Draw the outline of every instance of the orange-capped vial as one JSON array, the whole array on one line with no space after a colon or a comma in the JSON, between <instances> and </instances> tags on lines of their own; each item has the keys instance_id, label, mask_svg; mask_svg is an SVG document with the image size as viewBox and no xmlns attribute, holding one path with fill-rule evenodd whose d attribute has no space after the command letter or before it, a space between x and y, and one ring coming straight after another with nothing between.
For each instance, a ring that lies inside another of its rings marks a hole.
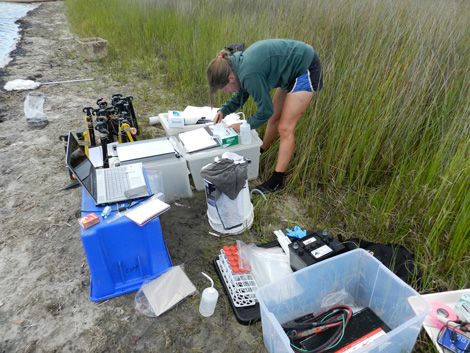
<instances>
[{"instance_id":1,"label":"orange-capped vial","mask_svg":"<svg viewBox=\"0 0 470 353\"><path fill-rule=\"evenodd\" d=\"M244 273L247 271L244 269L239 268L239 272L243 274Z\"/></svg>"},{"instance_id":2,"label":"orange-capped vial","mask_svg":"<svg viewBox=\"0 0 470 353\"><path fill-rule=\"evenodd\" d=\"M237 251L237 247L233 245L229 246L229 248L232 252L233 253Z\"/></svg>"},{"instance_id":3,"label":"orange-capped vial","mask_svg":"<svg viewBox=\"0 0 470 353\"><path fill-rule=\"evenodd\" d=\"M228 249L229 250L224 250L224 253L227 257L233 255L232 251Z\"/></svg>"},{"instance_id":4,"label":"orange-capped vial","mask_svg":"<svg viewBox=\"0 0 470 353\"><path fill-rule=\"evenodd\" d=\"M222 251L223 249L225 253L230 249L228 245L224 245L226 246L223 246Z\"/></svg>"},{"instance_id":5,"label":"orange-capped vial","mask_svg":"<svg viewBox=\"0 0 470 353\"><path fill-rule=\"evenodd\" d=\"M229 262L231 267L234 268L234 267L238 267L239 265L238 261L232 260L234 261L231 261Z\"/></svg>"},{"instance_id":6,"label":"orange-capped vial","mask_svg":"<svg viewBox=\"0 0 470 353\"><path fill-rule=\"evenodd\" d=\"M237 267L232 267L232 271L234 274L238 274L240 271L241 270Z\"/></svg>"},{"instance_id":7,"label":"orange-capped vial","mask_svg":"<svg viewBox=\"0 0 470 353\"><path fill-rule=\"evenodd\" d=\"M230 262L235 261L235 257L232 255L228 255L227 258L228 261Z\"/></svg>"}]
</instances>

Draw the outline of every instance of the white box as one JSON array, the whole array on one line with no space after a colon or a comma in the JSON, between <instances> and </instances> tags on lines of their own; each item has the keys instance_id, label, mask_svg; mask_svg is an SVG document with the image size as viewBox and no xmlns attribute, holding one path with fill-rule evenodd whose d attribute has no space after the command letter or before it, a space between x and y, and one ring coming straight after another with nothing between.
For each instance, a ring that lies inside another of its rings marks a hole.
<instances>
[{"instance_id":1,"label":"white box","mask_svg":"<svg viewBox=\"0 0 470 353\"><path fill-rule=\"evenodd\" d=\"M162 174L164 195L167 202L182 198L193 196L189 180L189 172L186 160L179 150L174 137L170 138L170 139L177 153L177 156L164 158L150 159L142 162L143 166L146 170L150 169L159 170ZM108 157L109 167L114 167L120 164L116 150L112 148L112 144L108 144ZM138 141L134 143L143 143L143 141Z\"/></svg>"},{"instance_id":2,"label":"white box","mask_svg":"<svg viewBox=\"0 0 470 353\"><path fill-rule=\"evenodd\" d=\"M168 111L168 126L172 128L184 128L185 124L185 119L181 115L182 112L180 111Z\"/></svg>"},{"instance_id":3,"label":"white box","mask_svg":"<svg viewBox=\"0 0 470 353\"><path fill-rule=\"evenodd\" d=\"M248 180L253 180L257 178L258 174L260 153L260 149L262 142L257 133L256 130L252 130L252 143L248 145L239 144L225 148L220 147L216 147L198 152L187 153L181 143L177 138L173 137L177 142L178 151L180 151L187 162L196 190L200 191L204 189L204 182L200 174L201 169L206 165L213 162L215 157L219 156L226 152L232 152L244 157L252 161L248 165Z\"/></svg>"},{"instance_id":4,"label":"white box","mask_svg":"<svg viewBox=\"0 0 470 353\"><path fill-rule=\"evenodd\" d=\"M240 144L238 143L240 142L241 143L239 136L233 128L226 128L216 133L214 128L214 135L219 144L224 148Z\"/></svg>"},{"instance_id":5,"label":"white box","mask_svg":"<svg viewBox=\"0 0 470 353\"><path fill-rule=\"evenodd\" d=\"M180 127L174 127L170 126L168 119L168 113L160 113L158 116L161 124L164 129L167 136L175 136L179 134L180 133L189 131L201 128L201 127L213 125L213 123L211 122L204 124L200 124L184 125Z\"/></svg>"},{"instance_id":6,"label":"white box","mask_svg":"<svg viewBox=\"0 0 470 353\"><path fill-rule=\"evenodd\" d=\"M189 180L189 173L185 159L181 156L180 158L167 158L155 160L143 163L143 167L147 170L152 169L160 170L162 172L163 182L163 187L165 196L165 200L167 202L179 199L193 196Z\"/></svg>"}]
</instances>

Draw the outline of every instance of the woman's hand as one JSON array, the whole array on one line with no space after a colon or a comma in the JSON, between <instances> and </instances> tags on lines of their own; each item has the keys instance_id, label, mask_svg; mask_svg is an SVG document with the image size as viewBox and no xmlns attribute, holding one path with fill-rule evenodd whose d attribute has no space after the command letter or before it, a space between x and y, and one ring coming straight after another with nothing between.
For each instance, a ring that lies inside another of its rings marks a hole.
<instances>
[{"instance_id":1,"label":"woman's hand","mask_svg":"<svg viewBox=\"0 0 470 353\"><path fill-rule=\"evenodd\" d=\"M214 125L219 123L222 122L223 118L224 118L223 113L219 110L216 115L213 120L214 120Z\"/></svg>"},{"instance_id":2,"label":"woman's hand","mask_svg":"<svg viewBox=\"0 0 470 353\"><path fill-rule=\"evenodd\" d=\"M234 130L238 133L240 133L240 127L242 123L235 123L237 124L233 124L228 127L235 129Z\"/></svg>"}]
</instances>

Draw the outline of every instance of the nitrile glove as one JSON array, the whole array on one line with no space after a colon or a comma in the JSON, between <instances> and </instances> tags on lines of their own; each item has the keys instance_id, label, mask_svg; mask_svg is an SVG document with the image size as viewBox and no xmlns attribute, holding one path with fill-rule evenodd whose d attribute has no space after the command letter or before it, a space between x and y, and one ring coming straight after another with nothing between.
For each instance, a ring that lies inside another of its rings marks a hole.
<instances>
[{"instance_id":1,"label":"nitrile glove","mask_svg":"<svg viewBox=\"0 0 470 353\"><path fill-rule=\"evenodd\" d=\"M300 239L306 236L306 230L302 230L300 227L296 226L295 226L293 231L289 229L286 229L287 233L288 236L293 237Z\"/></svg>"}]
</instances>

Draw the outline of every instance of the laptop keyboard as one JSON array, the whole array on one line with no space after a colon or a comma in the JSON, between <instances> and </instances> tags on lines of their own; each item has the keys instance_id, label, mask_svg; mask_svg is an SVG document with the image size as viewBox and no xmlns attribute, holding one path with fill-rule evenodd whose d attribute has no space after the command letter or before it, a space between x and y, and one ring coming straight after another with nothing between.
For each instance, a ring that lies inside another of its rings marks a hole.
<instances>
[{"instance_id":1,"label":"laptop keyboard","mask_svg":"<svg viewBox=\"0 0 470 353\"><path fill-rule=\"evenodd\" d=\"M122 197L125 191L129 189L129 184L127 175L126 168L115 167L117 168L109 168L105 174L106 184L106 188L107 198L111 200L115 198Z\"/></svg>"}]
</instances>

